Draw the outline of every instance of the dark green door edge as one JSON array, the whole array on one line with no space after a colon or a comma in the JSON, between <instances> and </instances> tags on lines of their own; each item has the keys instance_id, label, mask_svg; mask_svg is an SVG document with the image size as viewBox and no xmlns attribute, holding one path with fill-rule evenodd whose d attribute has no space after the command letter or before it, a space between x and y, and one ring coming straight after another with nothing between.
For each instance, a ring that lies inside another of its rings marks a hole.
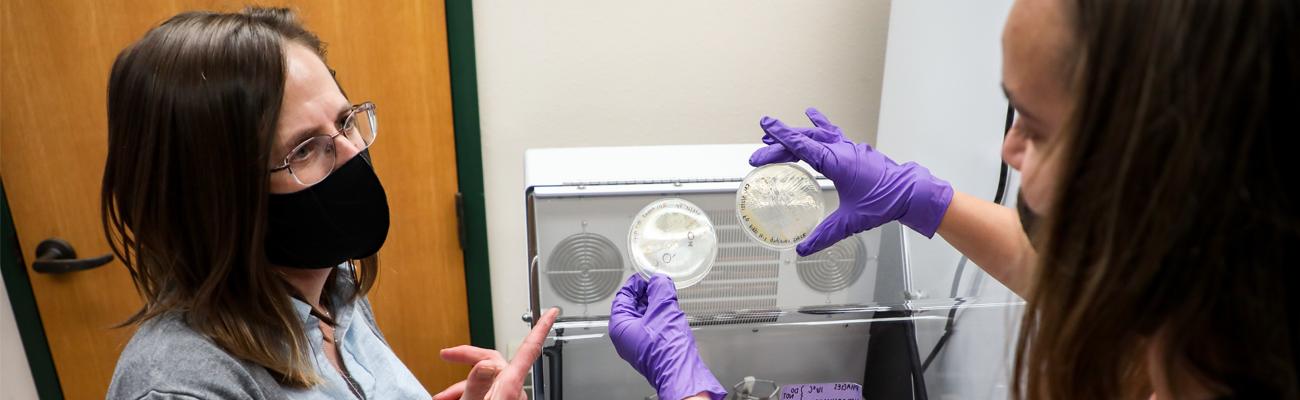
<instances>
[{"instance_id":1,"label":"dark green door edge","mask_svg":"<svg viewBox=\"0 0 1300 400\"><path fill-rule=\"evenodd\" d=\"M43 399L62 399L63 395L61 389L30 282L21 258L20 247L2 183L0 183L0 275L3 279L17 325L20 337L39 397Z\"/></svg>"},{"instance_id":2,"label":"dark green door edge","mask_svg":"<svg viewBox=\"0 0 1300 400\"><path fill-rule=\"evenodd\" d=\"M463 250L471 344L483 348L495 348L492 308L484 192L484 182L481 147L472 8L471 0L447 0L445 4L451 90L459 188L462 198L464 233Z\"/></svg>"}]
</instances>

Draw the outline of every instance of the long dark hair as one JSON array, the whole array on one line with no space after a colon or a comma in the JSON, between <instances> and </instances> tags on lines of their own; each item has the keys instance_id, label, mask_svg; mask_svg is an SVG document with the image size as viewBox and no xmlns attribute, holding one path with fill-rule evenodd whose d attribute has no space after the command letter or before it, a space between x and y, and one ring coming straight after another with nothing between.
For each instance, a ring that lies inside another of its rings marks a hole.
<instances>
[{"instance_id":1,"label":"long dark hair","mask_svg":"<svg viewBox=\"0 0 1300 400\"><path fill-rule=\"evenodd\" d=\"M1300 158L1296 158L1300 122L1300 5L1292 1L1114 0L1079 0L1072 11L1076 43L1072 85L1077 105L1055 156L1062 162L1053 204L1039 239L1045 239L1018 344L1015 390L1018 398L1053 399L1147 398L1155 385L1173 390L1175 397L1188 396L1186 383L1194 381L1220 398L1300 398L1300 307L1294 294L1300 284Z\"/></svg>"},{"instance_id":2,"label":"long dark hair","mask_svg":"<svg viewBox=\"0 0 1300 400\"><path fill-rule=\"evenodd\" d=\"M261 365L289 386L306 387L318 382L301 321L294 310L290 297L296 294L267 261L263 246L266 229L269 154L275 135L285 84L285 46L292 41L314 50L324 60L322 41L302 26L288 9L249 8L239 13L190 12L177 15L153 29L118 55L111 72L108 91L109 148L102 188L102 220L112 248L128 269L145 305L123 325L140 323L170 312L179 312L191 328L205 335L234 356ZM352 297L364 295L373 284L376 268L372 258L354 270ZM338 287L327 286L326 295Z\"/></svg>"}]
</instances>

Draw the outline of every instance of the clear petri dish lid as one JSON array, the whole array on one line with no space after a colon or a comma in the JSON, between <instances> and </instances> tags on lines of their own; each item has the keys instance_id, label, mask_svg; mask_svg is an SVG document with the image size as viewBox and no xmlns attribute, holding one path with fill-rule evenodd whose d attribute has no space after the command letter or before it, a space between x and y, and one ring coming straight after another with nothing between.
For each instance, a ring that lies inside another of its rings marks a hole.
<instances>
[{"instance_id":1,"label":"clear petri dish lid","mask_svg":"<svg viewBox=\"0 0 1300 400\"><path fill-rule=\"evenodd\" d=\"M665 198L653 202L644 207L635 217L629 229L628 238L628 250L631 261L637 272L647 278L656 273L667 274L673 281L678 289L689 287L701 281L710 271L716 256L718 239L714 226L703 210L689 201L678 198Z\"/></svg>"},{"instance_id":2,"label":"clear petri dish lid","mask_svg":"<svg viewBox=\"0 0 1300 400\"><path fill-rule=\"evenodd\" d=\"M752 171L744 178L736 195L736 208L737 218L746 234L756 242L771 249L780 250L792 248L808 237L825 216L825 204L821 187L812 174L797 164L791 163L778 163L760 167Z\"/></svg>"}]
</instances>

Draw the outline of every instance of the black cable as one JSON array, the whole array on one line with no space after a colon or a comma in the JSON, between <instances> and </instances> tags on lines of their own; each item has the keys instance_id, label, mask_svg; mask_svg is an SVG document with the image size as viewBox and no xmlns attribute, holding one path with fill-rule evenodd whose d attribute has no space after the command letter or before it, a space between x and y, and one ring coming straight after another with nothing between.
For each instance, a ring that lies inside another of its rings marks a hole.
<instances>
[{"instance_id":1,"label":"black cable","mask_svg":"<svg viewBox=\"0 0 1300 400\"><path fill-rule=\"evenodd\" d=\"M922 373L927 370L951 336L955 323L955 319L957 308L967 300L964 298L958 298L949 311L943 334L936 343L935 346L924 361L921 368ZM963 255L958 264L954 277L950 292L950 298L956 298L958 289L960 284L960 278L963 274L965 265L968 261L967 257Z\"/></svg>"},{"instance_id":2,"label":"black cable","mask_svg":"<svg viewBox=\"0 0 1300 400\"><path fill-rule=\"evenodd\" d=\"M922 374L926 371L951 337L954 330L955 320L957 309L967 300L963 298L958 298L949 311L943 333L921 366ZM1000 162L999 180L993 201L1001 205L1005 201L1009 177L1009 168L1005 161ZM960 259L954 274L950 292L950 298L957 298L957 291L968 259L964 254ZM1007 110L1004 128L1004 141L1014 121L1014 108L1009 104Z\"/></svg>"},{"instance_id":3,"label":"black cable","mask_svg":"<svg viewBox=\"0 0 1300 400\"><path fill-rule=\"evenodd\" d=\"M548 378L549 392L545 398L555 400L560 400L564 397L562 388L563 378L562 350L563 344L563 340L556 340L553 345L544 348L542 354L548 360L549 374ZM556 338L562 337L565 328L557 328ZM537 385L537 381L532 384Z\"/></svg>"},{"instance_id":4,"label":"black cable","mask_svg":"<svg viewBox=\"0 0 1300 400\"><path fill-rule=\"evenodd\" d=\"M1001 204L1005 201L1009 176L1009 168L1004 159L1000 164L999 181L993 202ZM1015 114L1014 108L1009 103L1007 110L1004 127L1004 142L1013 123Z\"/></svg>"},{"instance_id":5,"label":"black cable","mask_svg":"<svg viewBox=\"0 0 1300 400\"><path fill-rule=\"evenodd\" d=\"M907 340L909 361L912 369L911 374L911 381L913 388L913 399L918 400L928 400L928 390L926 387L924 377L924 368L921 364L919 358L919 350L916 339L917 334L914 322L910 320L904 322L904 326L907 334L912 340ZM909 311L909 316L913 313Z\"/></svg>"}]
</instances>

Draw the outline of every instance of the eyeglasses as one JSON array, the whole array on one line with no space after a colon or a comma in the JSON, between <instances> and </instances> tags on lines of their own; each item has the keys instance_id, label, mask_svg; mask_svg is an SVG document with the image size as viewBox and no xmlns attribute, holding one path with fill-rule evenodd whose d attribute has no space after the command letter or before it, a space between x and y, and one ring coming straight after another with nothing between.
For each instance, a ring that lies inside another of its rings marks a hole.
<instances>
[{"instance_id":1,"label":"eyeglasses","mask_svg":"<svg viewBox=\"0 0 1300 400\"><path fill-rule=\"evenodd\" d=\"M377 132L375 105L371 102L364 102L349 109L342 124L337 127L338 131L332 135L321 135L308 138L293 148L286 156L281 164L270 169L271 174L285 169L301 185L310 186L323 181L333 170L337 160L337 153L335 147L335 138L342 136L352 143L360 151L367 149L376 140Z\"/></svg>"}]
</instances>

